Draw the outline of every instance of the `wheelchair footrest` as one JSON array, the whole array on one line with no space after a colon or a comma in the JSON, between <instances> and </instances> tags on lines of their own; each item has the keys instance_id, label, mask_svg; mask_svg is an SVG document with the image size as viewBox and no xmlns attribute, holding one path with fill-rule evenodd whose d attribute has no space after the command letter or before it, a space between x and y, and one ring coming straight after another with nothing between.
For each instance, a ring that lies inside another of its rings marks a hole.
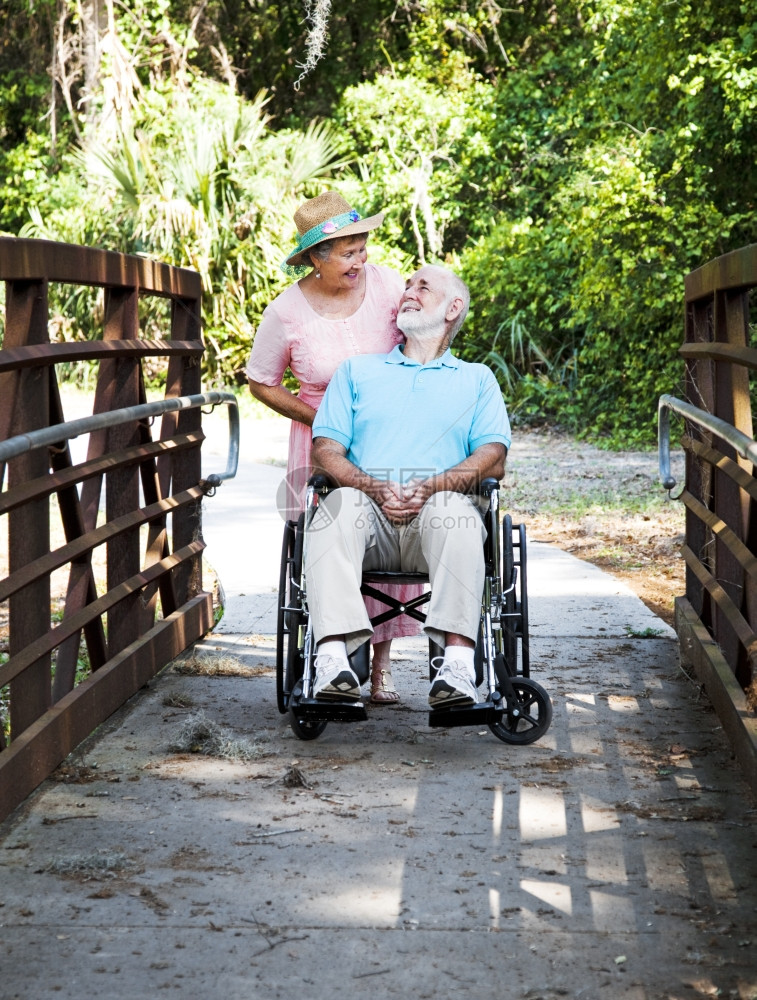
<instances>
[{"instance_id":1,"label":"wheelchair footrest","mask_svg":"<svg viewBox=\"0 0 757 1000\"><path fill-rule=\"evenodd\" d=\"M505 713L505 702L501 700L496 703L490 701L482 702L477 705L431 710L428 717L428 725L433 728L448 728L462 726L490 725L501 722Z\"/></svg>"},{"instance_id":2,"label":"wheelchair footrest","mask_svg":"<svg viewBox=\"0 0 757 1000\"><path fill-rule=\"evenodd\" d=\"M367 721L368 717L363 703L351 701L347 702L333 702L321 701L311 698L299 698L291 702L290 706L293 713L298 720L304 722L356 722Z\"/></svg>"}]
</instances>

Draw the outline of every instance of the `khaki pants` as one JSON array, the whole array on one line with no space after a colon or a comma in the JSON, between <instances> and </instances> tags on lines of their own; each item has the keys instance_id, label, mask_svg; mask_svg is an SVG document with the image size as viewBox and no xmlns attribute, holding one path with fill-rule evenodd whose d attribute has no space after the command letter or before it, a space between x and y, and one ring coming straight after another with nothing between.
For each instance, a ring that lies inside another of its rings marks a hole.
<instances>
[{"instance_id":1,"label":"khaki pants","mask_svg":"<svg viewBox=\"0 0 757 1000\"><path fill-rule=\"evenodd\" d=\"M316 643L328 636L345 636L349 655L371 636L372 630L360 590L362 571L385 570L428 573L432 595L426 613L425 634L443 648L448 631L477 641L485 569L483 551L486 529L479 509L469 497L451 491L434 494L411 523L394 527L367 495L350 487L333 490L319 505L306 536L304 561L309 609Z\"/></svg>"}]
</instances>

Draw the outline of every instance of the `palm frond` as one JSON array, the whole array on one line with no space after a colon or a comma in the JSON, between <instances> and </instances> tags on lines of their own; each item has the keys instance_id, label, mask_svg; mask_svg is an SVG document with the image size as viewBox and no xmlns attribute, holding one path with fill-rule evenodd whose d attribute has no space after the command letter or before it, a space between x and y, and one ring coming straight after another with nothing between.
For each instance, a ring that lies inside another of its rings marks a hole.
<instances>
[{"instance_id":1,"label":"palm frond","mask_svg":"<svg viewBox=\"0 0 757 1000\"><path fill-rule=\"evenodd\" d=\"M295 190L308 182L328 175L348 165L353 157L345 155L344 140L331 123L317 120L310 123L306 130L293 136L289 147L288 160L289 183Z\"/></svg>"}]
</instances>

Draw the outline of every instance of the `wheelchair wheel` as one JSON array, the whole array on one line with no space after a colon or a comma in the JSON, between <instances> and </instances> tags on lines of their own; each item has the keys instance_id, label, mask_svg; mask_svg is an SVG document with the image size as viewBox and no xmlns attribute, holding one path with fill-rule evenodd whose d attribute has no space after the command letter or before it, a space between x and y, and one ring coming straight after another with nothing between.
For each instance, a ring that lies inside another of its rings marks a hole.
<instances>
[{"instance_id":1,"label":"wheelchair wheel","mask_svg":"<svg viewBox=\"0 0 757 1000\"><path fill-rule=\"evenodd\" d=\"M509 705L501 722L490 723L490 730L502 741L510 744L525 745L532 743L539 739L547 732L552 720L552 703L546 691L536 682L529 678L518 676L510 679L515 695L518 714L514 716L513 707Z\"/></svg>"},{"instance_id":2,"label":"wheelchair wheel","mask_svg":"<svg viewBox=\"0 0 757 1000\"><path fill-rule=\"evenodd\" d=\"M294 527L292 523L286 520L282 546L278 592L277 618L276 665L276 684L277 704L279 712L283 714L287 709L287 699L284 687L284 665L286 661L286 646L288 639L288 616L284 609L287 605L289 561L293 547L294 535Z\"/></svg>"},{"instance_id":3,"label":"wheelchair wheel","mask_svg":"<svg viewBox=\"0 0 757 1000\"><path fill-rule=\"evenodd\" d=\"M521 673L525 678L530 676L529 612L528 605L527 580L527 557L526 528L524 524L518 525L519 539L520 567L519 581L520 613L521 655L522 660Z\"/></svg>"},{"instance_id":4,"label":"wheelchair wheel","mask_svg":"<svg viewBox=\"0 0 757 1000\"><path fill-rule=\"evenodd\" d=\"M513 528L511 516L507 514L503 519L502 532L502 586L504 594L503 611L506 616L502 621L502 648L509 676L515 676L518 671L518 650L517 639L519 631L517 613L518 609L517 588L513 586L515 579L515 562L513 540Z\"/></svg>"},{"instance_id":5,"label":"wheelchair wheel","mask_svg":"<svg viewBox=\"0 0 757 1000\"><path fill-rule=\"evenodd\" d=\"M317 739L323 732L327 726L327 722L323 721L307 721L297 719L293 711L290 708L289 715L290 728L297 738L306 741Z\"/></svg>"},{"instance_id":6,"label":"wheelchair wheel","mask_svg":"<svg viewBox=\"0 0 757 1000\"><path fill-rule=\"evenodd\" d=\"M276 688L278 709L283 715L288 709L289 697L296 681L302 675L301 652L299 646L302 626L305 616L301 609L301 602L298 588L295 584L299 581L302 563L302 517L297 525L291 521L286 522L282 548L278 598L276 660Z\"/></svg>"}]
</instances>

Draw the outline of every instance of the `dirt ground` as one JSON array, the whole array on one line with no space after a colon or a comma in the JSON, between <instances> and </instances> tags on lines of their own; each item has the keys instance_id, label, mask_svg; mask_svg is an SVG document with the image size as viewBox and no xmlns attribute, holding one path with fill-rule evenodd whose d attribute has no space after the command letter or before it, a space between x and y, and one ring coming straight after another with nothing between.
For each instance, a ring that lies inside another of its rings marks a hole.
<instances>
[{"instance_id":1,"label":"dirt ground","mask_svg":"<svg viewBox=\"0 0 757 1000\"><path fill-rule=\"evenodd\" d=\"M657 452L622 452L602 450L553 431L526 431L518 428L508 461L504 492L505 509L510 511L514 522L523 521L527 526L529 540L548 542L594 564L623 580L651 610L668 623L673 624L674 598L685 593L685 565L679 551L684 540L684 509L682 503L671 499L658 481ZM683 458L675 454L671 467L681 484L683 476ZM677 495L680 485L672 492Z\"/></svg>"}]
</instances>

